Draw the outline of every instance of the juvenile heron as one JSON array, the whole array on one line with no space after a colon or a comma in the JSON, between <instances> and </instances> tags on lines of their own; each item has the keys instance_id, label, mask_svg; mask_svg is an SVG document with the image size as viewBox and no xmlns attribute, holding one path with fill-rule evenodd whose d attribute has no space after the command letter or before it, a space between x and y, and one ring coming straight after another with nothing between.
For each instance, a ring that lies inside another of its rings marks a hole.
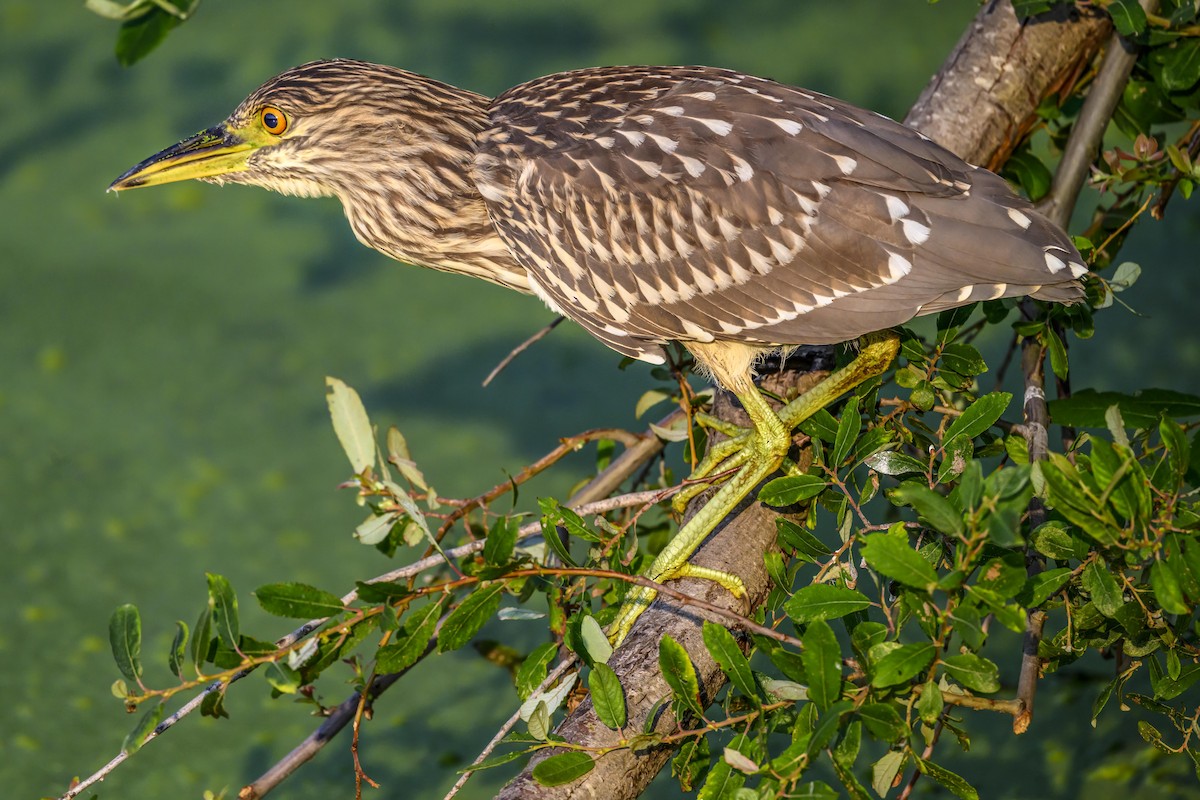
<instances>
[{"instance_id":1,"label":"juvenile heron","mask_svg":"<svg viewBox=\"0 0 1200 800\"><path fill-rule=\"evenodd\" d=\"M725 516L786 458L792 427L857 384L888 369L898 349L896 335L880 332L919 316L977 301L1022 295L1070 304L1081 299L1085 265L1068 237L992 173L968 164L911 128L833 98L729 70L700 67L605 67L555 74L520 85L492 99L396 68L349 60L328 60L291 68L254 91L224 122L151 156L112 183L114 191L186 179L251 184L294 196L337 196L359 241L400 261L474 276L536 296L613 349L643 362L663 363L662 345L680 341L710 376L738 397L754 426L722 451L721 471L737 468L712 499L679 532L647 572L654 581L699 574L741 592L738 578L688 566L688 557ZM765 352L796 345L837 343L864 337L858 358L776 413L751 381L754 363ZM636 591L613 629L622 638L654 593ZM711 475L719 466L710 458L700 471Z\"/></svg>"}]
</instances>

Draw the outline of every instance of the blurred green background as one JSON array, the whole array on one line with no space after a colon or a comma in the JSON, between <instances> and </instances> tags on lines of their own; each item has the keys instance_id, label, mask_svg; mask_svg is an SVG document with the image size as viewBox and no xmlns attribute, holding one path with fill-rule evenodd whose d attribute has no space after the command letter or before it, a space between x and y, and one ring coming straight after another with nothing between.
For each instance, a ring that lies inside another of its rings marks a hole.
<instances>
[{"instance_id":1,"label":"blurred green background","mask_svg":"<svg viewBox=\"0 0 1200 800\"><path fill-rule=\"evenodd\" d=\"M298 579L338 592L392 565L349 537L363 512L335 485L350 472L327 423L322 376L336 375L359 389L375 421L401 427L425 473L444 496L475 494L553 446L559 436L602 425L634 426L633 401L650 383L643 365L617 371L618 358L577 330L561 328L483 390L479 381L508 350L551 318L538 302L471 280L399 266L356 244L335 201L285 199L256 189L177 185L113 197L103 191L112 178L143 157L224 117L252 88L285 67L318 57L347 56L395 64L488 94L557 69L619 63L705 63L736 68L828 92L899 118L977 10L975 3L886 0L714 2L619 0L587 4L547 0L348 0L341 2L209 0L146 61L124 70L111 55L117 27L74 4L0 0L0 522L5 550L0 570L0 786L13 798L55 794L114 755L132 722L107 689L118 675L107 648L107 619L115 605L133 601L143 612L150 681L168 681L162 659L176 618L193 621L204 599L204 571L221 572L240 590L246 631L270 639L290 627L259 612L248 593L262 583ZM1072 350L1075 387L1200 389L1200 340L1195 331L1197 219L1195 209L1178 202L1168 223L1142 225L1125 254L1147 267L1143 280L1125 296L1145 317L1115 309L1100 316L1098 336ZM504 673L468 652L427 662L384 699L365 731L364 762L389 797L439 797L514 706ZM257 675L230 692L231 721L190 720L141 752L100 787L101 795L127 798L199 797L203 789L236 789L280 757L315 724L304 708L273 700ZM975 779L1004 776L985 797L1078 796L1094 788L1103 753L1136 736L1131 727L1093 740L1084 721L1056 717L1060 708L1088 706L1095 688L1058 684L1043 693L1034 732L1019 741L1000 734L989 747L982 731L1003 732L1004 722L971 718L977 749L953 764ZM347 742L337 742L277 793L286 799L348 796L353 789ZM588 466L581 462L522 493L562 494ZM464 797L488 796L503 775L477 777ZM345 692L331 680L324 697L335 703Z\"/></svg>"}]
</instances>

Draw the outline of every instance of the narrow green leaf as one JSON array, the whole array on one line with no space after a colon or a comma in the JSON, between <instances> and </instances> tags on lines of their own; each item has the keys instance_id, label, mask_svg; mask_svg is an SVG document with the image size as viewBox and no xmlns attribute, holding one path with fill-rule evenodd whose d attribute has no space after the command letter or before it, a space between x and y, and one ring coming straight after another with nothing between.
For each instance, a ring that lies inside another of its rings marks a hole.
<instances>
[{"instance_id":1,"label":"narrow green leaf","mask_svg":"<svg viewBox=\"0 0 1200 800\"><path fill-rule=\"evenodd\" d=\"M906 533L902 533L899 537L884 533L865 536L861 555L874 570L907 586L931 593L936 586L938 578L936 572L929 562L911 547Z\"/></svg>"},{"instance_id":2,"label":"narrow green leaf","mask_svg":"<svg viewBox=\"0 0 1200 800\"><path fill-rule=\"evenodd\" d=\"M1106 617L1113 617L1124 603L1121 589L1112 575L1104 565L1098 560L1093 560L1085 566L1081 576L1082 587L1090 595L1097 610Z\"/></svg>"},{"instance_id":3,"label":"narrow green leaf","mask_svg":"<svg viewBox=\"0 0 1200 800\"><path fill-rule=\"evenodd\" d=\"M189 648L189 652L193 666L197 673L203 673L201 668L208 658L212 642L212 605L210 599L201 612L194 627L194 631Z\"/></svg>"},{"instance_id":4,"label":"narrow green leaf","mask_svg":"<svg viewBox=\"0 0 1200 800\"><path fill-rule=\"evenodd\" d=\"M376 671L383 674L389 674L401 672L416 663L427 649L435 631L442 608L441 602L432 602L414 609L405 621L399 633L393 637L393 643L378 649L376 653Z\"/></svg>"},{"instance_id":5,"label":"narrow green leaf","mask_svg":"<svg viewBox=\"0 0 1200 800\"><path fill-rule=\"evenodd\" d=\"M853 589L823 584L815 584L800 589L785 603L784 608L789 617L795 621L803 624L819 620L824 620L842 617L870 606L871 602L865 595Z\"/></svg>"},{"instance_id":6,"label":"narrow green leaf","mask_svg":"<svg viewBox=\"0 0 1200 800\"><path fill-rule=\"evenodd\" d=\"M533 692L545 679L548 673L548 666L558 653L559 645L555 642L546 642L534 649L523 661L516 674L516 683L519 698L524 702Z\"/></svg>"},{"instance_id":7,"label":"narrow green leaf","mask_svg":"<svg viewBox=\"0 0 1200 800\"><path fill-rule=\"evenodd\" d=\"M916 709L920 719L929 725L935 724L943 712L944 706L944 698L938 685L934 680L929 680L921 687L921 691L916 704Z\"/></svg>"},{"instance_id":8,"label":"narrow green leaf","mask_svg":"<svg viewBox=\"0 0 1200 800\"><path fill-rule=\"evenodd\" d=\"M605 664L597 663L592 669L589 679L589 689L597 717L604 725L613 730L621 730L626 724L626 703L623 689L615 672Z\"/></svg>"},{"instance_id":9,"label":"narrow green leaf","mask_svg":"<svg viewBox=\"0 0 1200 800\"><path fill-rule=\"evenodd\" d=\"M889 493L894 504L910 506L935 529L946 534L961 537L965 532L965 525L961 513L943 496L923 485L914 481L906 481Z\"/></svg>"},{"instance_id":10,"label":"narrow green leaf","mask_svg":"<svg viewBox=\"0 0 1200 800\"><path fill-rule=\"evenodd\" d=\"M703 624L703 640L711 655L736 689L757 705L759 701L759 692L749 662L731 633L724 627L706 620Z\"/></svg>"},{"instance_id":11,"label":"narrow green leaf","mask_svg":"<svg viewBox=\"0 0 1200 800\"><path fill-rule=\"evenodd\" d=\"M227 648L237 650L240 638L240 628L237 598L228 580L219 574L206 573L210 603L212 610L212 623L218 637Z\"/></svg>"},{"instance_id":12,"label":"narrow green leaf","mask_svg":"<svg viewBox=\"0 0 1200 800\"><path fill-rule=\"evenodd\" d=\"M307 584L294 582L282 582L261 586L253 593L260 606L266 611L277 616L299 619L325 618L340 613L345 607L337 596Z\"/></svg>"},{"instance_id":13,"label":"narrow green leaf","mask_svg":"<svg viewBox=\"0 0 1200 800\"><path fill-rule=\"evenodd\" d=\"M676 715L680 717L683 711L690 711L697 716L703 716L703 709L700 704L700 694L697 675L684 647L669 635L664 635L659 644L659 665L664 679L671 688L678 709Z\"/></svg>"},{"instance_id":14,"label":"narrow green leaf","mask_svg":"<svg viewBox=\"0 0 1200 800\"><path fill-rule=\"evenodd\" d=\"M809 624L803 638L804 649L801 655L808 681L808 698L821 710L826 710L841 697L842 674L841 651L836 636L828 623L823 620L816 620Z\"/></svg>"},{"instance_id":15,"label":"narrow green leaf","mask_svg":"<svg viewBox=\"0 0 1200 800\"><path fill-rule=\"evenodd\" d=\"M861 426L861 417L859 409L859 398L852 397L846 402L842 411L834 444L831 466L835 469L842 464L858 436Z\"/></svg>"},{"instance_id":16,"label":"narrow green leaf","mask_svg":"<svg viewBox=\"0 0 1200 800\"><path fill-rule=\"evenodd\" d=\"M878 688L885 688L903 683L915 677L931 663L936 653L936 647L930 642L921 642L901 646L891 651L871 667L872 676L871 685Z\"/></svg>"},{"instance_id":17,"label":"narrow green leaf","mask_svg":"<svg viewBox=\"0 0 1200 800\"><path fill-rule=\"evenodd\" d=\"M137 752L164 717L165 702L159 701L143 714L135 726L126 736L121 747L122 753L131 754Z\"/></svg>"},{"instance_id":18,"label":"narrow green leaf","mask_svg":"<svg viewBox=\"0 0 1200 800\"><path fill-rule=\"evenodd\" d=\"M1163 414L1172 418L1187 418L1200 415L1200 396L1176 391L1150 388L1131 394L1116 392L1098 392L1086 389L1075 393L1070 397L1049 402L1050 413L1055 423L1082 427L1103 428L1107 427L1105 416L1107 409L1114 405L1118 406L1126 424L1132 428L1153 428Z\"/></svg>"},{"instance_id":19,"label":"narrow green leaf","mask_svg":"<svg viewBox=\"0 0 1200 800\"><path fill-rule=\"evenodd\" d=\"M488 533L484 544L483 557L488 564L497 565L503 565L512 559L519 530L519 522L516 518L504 517L497 520Z\"/></svg>"},{"instance_id":20,"label":"narrow green leaf","mask_svg":"<svg viewBox=\"0 0 1200 800\"><path fill-rule=\"evenodd\" d=\"M543 786L552 787L568 784L591 772L595 765L593 757L584 752L578 750L554 755L536 764L532 770L532 776L537 783Z\"/></svg>"},{"instance_id":21,"label":"narrow green leaf","mask_svg":"<svg viewBox=\"0 0 1200 800\"><path fill-rule=\"evenodd\" d=\"M112 653L119 670L128 680L140 684L140 677L143 670L140 658L141 652L141 623L139 611L133 604L125 604L118 607L110 617L109 636Z\"/></svg>"},{"instance_id":22,"label":"narrow green leaf","mask_svg":"<svg viewBox=\"0 0 1200 800\"><path fill-rule=\"evenodd\" d=\"M947 428L943 440L948 441L958 435L962 435L972 439L980 435L987 430L1000 418L1011 402L1012 394L1004 392L993 392L979 398L973 403Z\"/></svg>"},{"instance_id":23,"label":"narrow green leaf","mask_svg":"<svg viewBox=\"0 0 1200 800\"><path fill-rule=\"evenodd\" d=\"M977 791L968 782L958 775L938 765L914 755L920 771L928 776L962 800L978 800L979 796Z\"/></svg>"},{"instance_id":24,"label":"narrow green leaf","mask_svg":"<svg viewBox=\"0 0 1200 800\"><path fill-rule=\"evenodd\" d=\"M984 693L993 693L999 691L1000 685L998 667L991 661L973 653L965 653L947 657L942 660L942 665L946 673L956 681L969 689Z\"/></svg>"},{"instance_id":25,"label":"narrow green leaf","mask_svg":"<svg viewBox=\"0 0 1200 800\"><path fill-rule=\"evenodd\" d=\"M505 586L503 582L495 582L482 585L468 596L446 619L441 628L437 648L439 653L455 650L465 645L497 612Z\"/></svg>"},{"instance_id":26,"label":"narrow green leaf","mask_svg":"<svg viewBox=\"0 0 1200 800\"><path fill-rule=\"evenodd\" d=\"M817 476L809 475L796 475L777 478L770 481L763 486L758 495L759 501L774 507L786 507L816 496L829 486L828 482Z\"/></svg>"},{"instance_id":27,"label":"narrow green leaf","mask_svg":"<svg viewBox=\"0 0 1200 800\"><path fill-rule=\"evenodd\" d=\"M1057 377L1061 379L1068 376L1069 365L1066 347L1059 335L1053 330L1048 328L1045 332L1045 338L1050 358L1051 369Z\"/></svg>"},{"instance_id":28,"label":"narrow green leaf","mask_svg":"<svg viewBox=\"0 0 1200 800\"><path fill-rule=\"evenodd\" d=\"M336 435L351 464L354 473L358 475L374 465L376 452L372 428L365 408L357 392L339 379L326 376L327 394L326 398Z\"/></svg>"},{"instance_id":29,"label":"narrow green leaf","mask_svg":"<svg viewBox=\"0 0 1200 800\"><path fill-rule=\"evenodd\" d=\"M168 664L171 671L177 677L183 677L182 672L187 657L189 634L189 627L182 621L176 621L176 628L168 658Z\"/></svg>"}]
</instances>

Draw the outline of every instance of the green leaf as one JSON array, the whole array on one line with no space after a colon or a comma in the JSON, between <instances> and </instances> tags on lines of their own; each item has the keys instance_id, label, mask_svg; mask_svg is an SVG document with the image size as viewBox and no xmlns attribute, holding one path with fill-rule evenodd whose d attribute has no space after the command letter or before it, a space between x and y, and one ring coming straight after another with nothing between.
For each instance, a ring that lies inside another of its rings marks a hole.
<instances>
[{"instance_id":1,"label":"green leaf","mask_svg":"<svg viewBox=\"0 0 1200 800\"><path fill-rule=\"evenodd\" d=\"M893 476L915 473L922 474L926 473L928 465L909 455L898 451L890 450L876 453L866 459L864 463L871 469L882 474Z\"/></svg>"},{"instance_id":2,"label":"green leaf","mask_svg":"<svg viewBox=\"0 0 1200 800\"><path fill-rule=\"evenodd\" d=\"M121 747L122 753L131 754L137 752L164 717L165 703L160 701L152 706L138 721L134 728L126 736Z\"/></svg>"},{"instance_id":3,"label":"green leaf","mask_svg":"<svg viewBox=\"0 0 1200 800\"><path fill-rule=\"evenodd\" d=\"M212 637L212 608L210 599L201 612L194 627L194 633L189 646L189 652L193 666L197 673L202 672L201 668L208 658L211 649Z\"/></svg>"},{"instance_id":4,"label":"green leaf","mask_svg":"<svg viewBox=\"0 0 1200 800\"><path fill-rule=\"evenodd\" d=\"M1193 39L1180 39L1168 46L1155 48L1153 55L1161 58L1162 67L1161 76L1161 86L1169 92L1179 92L1191 89L1200 79L1200 43Z\"/></svg>"},{"instance_id":5,"label":"green leaf","mask_svg":"<svg viewBox=\"0 0 1200 800\"><path fill-rule=\"evenodd\" d=\"M140 659L141 643L141 625L140 614L133 604L125 604L118 607L110 617L109 632L110 644L114 659L121 673L129 680L140 684L140 679L143 669Z\"/></svg>"},{"instance_id":6,"label":"green leaf","mask_svg":"<svg viewBox=\"0 0 1200 800\"><path fill-rule=\"evenodd\" d=\"M1069 365L1066 347L1059 335L1051 329L1046 329L1045 334L1045 339L1050 358L1051 369L1058 378L1064 378L1068 376Z\"/></svg>"},{"instance_id":7,"label":"green leaf","mask_svg":"<svg viewBox=\"0 0 1200 800\"><path fill-rule=\"evenodd\" d=\"M842 464L858 436L861 426L861 417L859 409L859 398L853 397L846 402L841 414L835 439L831 464L835 468Z\"/></svg>"},{"instance_id":8,"label":"green leaf","mask_svg":"<svg viewBox=\"0 0 1200 800\"><path fill-rule=\"evenodd\" d=\"M972 439L980 435L991 427L1001 416L1011 403L1012 395L1006 392L994 392L981 397L964 410L948 427L942 441L949 441L959 435Z\"/></svg>"},{"instance_id":9,"label":"green leaf","mask_svg":"<svg viewBox=\"0 0 1200 800\"><path fill-rule=\"evenodd\" d=\"M1029 577L1022 591L1018 596L1019 601L1024 607L1035 608L1042 605L1050 597L1057 592L1070 580L1073 570L1067 567L1063 567L1045 571Z\"/></svg>"},{"instance_id":10,"label":"green leaf","mask_svg":"<svg viewBox=\"0 0 1200 800\"><path fill-rule=\"evenodd\" d=\"M930 642L920 642L901 646L892 650L871 667L872 674L871 685L877 688L884 688L905 682L913 678L931 663L936 653L936 647Z\"/></svg>"},{"instance_id":11,"label":"green leaf","mask_svg":"<svg viewBox=\"0 0 1200 800\"><path fill-rule=\"evenodd\" d=\"M552 787L568 784L591 772L595 765L593 757L579 750L553 755L535 765L532 770L532 776L537 783L543 786Z\"/></svg>"},{"instance_id":12,"label":"green leaf","mask_svg":"<svg viewBox=\"0 0 1200 800\"><path fill-rule=\"evenodd\" d=\"M504 517L497 520L488 533L484 544L483 557L488 564L501 565L508 563L511 559L514 551L520 526L516 518Z\"/></svg>"},{"instance_id":13,"label":"green leaf","mask_svg":"<svg viewBox=\"0 0 1200 800\"><path fill-rule=\"evenodd\" d=\"M906 532L896 536L885 533L866 535L861 555L874 570L907 586L928 592L932 592L938 582L937 573L925 558L911 548Z\"/></svg>"},{"instance_id":14,"label":"green leaf","mask_svg":"<svg viewBox=\"0 0 1200 800\"><path fill-rule=\"evenodd\" d=\"M695 788L695 783L709 766L711 754L708 736L686 740L680 747L679 751L672 761L671 774L679 779L681 791L692 792Z\"/></svg>"},{"instance_id":15,"label":"green leaf","mask_svg":"<svg viewBox=\"0 0 1200 800\"><path fill-rule=\"evenodd\" d=\"M978 800L979 796L977 791L965 780L958 775L938 765L914 755L920 771L928 776L955 795L963 800Z\"/></svg>"},{"instance_id":16,"label":"green leaf","mask_svg":"<svg viewBox=\"0 0 1200 800\"><path fill-rule=\"evenodd\" d=\"M1185 601L1178 577L1168 562L1164 561L1157 561L1150 568L1150 584L1158 603L1162 610L1170 614L1181 615L1191 613L1191 609Z\"/></svg>"},{"instance_id":17,"label":"green leaf","mask_svg":"<svg viewBox=\"0 0 1200 800\"><path fill-rule=\"evenodd\" d=\"M960 375L971 377L987 372L987 365L979 351L972 345L960 342L956 342L946 345L943 349L940 360L940 367Z\"/></svg>"},{"instance_id":18,"label":"green leaf","mask_svg":"<svg viewBox=\"0 0 1200 800\"><path fill-rule=\"evenodd\" d=\"M886 796L905 762L906 756L903 751L890 750L872 765L872 787L881 798ZM1014 0L1015 5L1022 0Z\"/></svg>"},{"instance_id":19,"label":"green leaf","mask_svg":"<svg viewBox=\"0 0 1200 800\"><path fill-rule=\"evenodd\" d=\"M619 680L614 671L604 663L598 663L592 669L589 679L589 689L597 717L604 725L613 730L621 730L627 723L625 694Z\"/></svg>"},{"instance_id":20,"label":"green leaf","mask_svg":"<svg viewBox=\"0 0 1200 800\"><path fill-rule=\"evenodd\" d=\"M908 728L895 706L889 703L868 703L859 709L858 714L871 734L881 741L889 744L897 741L908 735Z\"/></svg>"},{"instance_id":21,"label":"green leaf","mask_svg":"<svg viewBox=\"0 0 1200 800\"><path fill-rule=\"evenodd\" d=\"M277 662L272 662L266 665L264 673L265 679L274 689L282 694L293 694L297 692L301 683L299 674L293 669L285 664Z\"/></svg>"},{"instance_id":22,"label":"green leaf","mask_svg":"<svg viewBox=\"0 0 1200 800\"><path fill-rule=\"evenodd\" d=\"M168 661L169 668L174 675L183 678L182 671L187 658L189 635L189 627L182 621L176 621L177 626L169 654Z\"/></svg>"},{"instance_id":23,"label":"green leaf","mask_svg":"<svg viewBox=\"0 0 1200 800\"><path fill-rule=\"evenodd\" d=\"M781 547L791 549L811 560L828 556L832 551L819 539L799 525L783 517L777 517L776 523L779 542Z\"/></svg>"},{"instance_id":24,"label":"green leaf","mask_svg":"<svg viewBox=\"0 0 1200 800\"><path fill-rule=\"evenodd\" d=\"M828 486L828 482L817 476L809 475L795 475L782 477L774 479L765 484L760 491L758 497L759 501L774 507L785 507L813 497L821 493Z\"/></svg>"},{"instance_id":25,"label":"green leaf","mask_svg":"<svg viewBox=\"0 0 1200 800\"><path fill-rule=\"evenodd\" d=\"M399 633L393 637L393 643L378 649L376 653L376 672L384 674L400 673L415 664L426 651L434 634L442 608L442 602L430 602L411 611Z\"/></svg>"},{"instance_id":26,"label":"green leaf","mask_svg":"<svg viewBox=\"0 0 1200 800\"><path fill-rule=\"evenodd\" d=\"M803 638L804 648L801 655L808 681L808 697L820 710L826 710L841 697L842 671L840 647L835 634L827 622L819 619L809 624Z\"/></svg>"},{"instance_id":27,"label":"green leaf","mask_svg":"<svg viewBox=\"0 0 1200 800\"><path fill-rule=\"evenodd\" d=\"M517 671L516 680L518 695L522 701L526 700L545 679L548 673L548 666L558 653L559 645L555 642L546 642L534 649L523 661Z\"/></svg>"},{"instance_id":28,"label":"green leaf","mask_svg":"<svg viewBox=\"0 0 1200 800\"><path fill-rule=\"evenodd\" d=\"M261 607L266 611L277 616L299 619L325 618L340 613L345 607L337 596L307 584L292 582L282 582L261 586L253 593Z\"/></svg>"},{"instance_id":29,"label":"green leaf","mask_svg":"<svg viewBox=\"0 0 1200 800\"><path fill-rule=\"evenodd\" d=\"M1121 589L1112 575L1103 564L1094 559L1085 566L1081 576L1082 587L1091 597L1096 609L1106 617L1113 617L1124 603Z\"/></svg>"},{"instance_id":30,"label":"green leaf","mask_svg":"<svg viewBox=\"0 0 1200 800\"><path fill-rule=\"evenodd\" d=\"M839 423L826 408L822 408L799 425L799 430L813 438L818 439L827 443L831 443L835 441Z\"/></svg>"},{"instance_id":31,"label":"green leaf","mask_svg":"<svg viewBox=\"0 0 1200 800\"><path fill-rule=\"evenodd\" d=\"M1053 421L1058 424L1080 427L1107 428L1105 413L1110 406L1118 405L1126 425L1133 428L1147 429L1157 425L1161 414L1173 418L1186 418L1200 415L1200 396L1164 389L1145 389L1131 395L1118 392L1083 390L1075 393L1071 397L1050 401L1048 405Z\"/></svg>"},{"instance_id":32,"label":"green leaf","mask_svg":"<svg viewBox=\"0 0 1200 800\"><path fill-rule=\"evenodd\" d=\"M888 494L894 504L910 506L934 528L943 533L960 537L965 533L965 525L961 513L943 496L923 485L914 481L906 481Z\"/></svg>"},{"instance_id":33,"label":"green leaf","mask_svg":"<svg viewBox=\"0 0 1200 800\"><path fill-rule=\"evenodd\" d=\"M784 608L790 618L801 624L842 617L870 606L871 602L866 596L855 590L843 587L821 584L815 584L800 589L785 603Z\"/></svg>"},{"instance_id":34,"label":"green leaf","mask_svg":"<svg viewBox=\"0 0 1200 800\"><path fill-rule=\"evenodd\" d=\"M1023 189L1031 201L1036 202L1042 198L1049 190L1052 178L1051 173L1044 163L1027 148L1023 148L1012 154L1004 166L1003 175L1012 179Z\"/></svg>"},{"instance_id":35,"label":"green leaf","mask_svg":"<svg viewBox=\"0 0 1200 800\"><path fill-rule=\"evenodd\" d=\"M736 689L757 705L759 701L759 694L749 662L733 636L725 627L705 620L702 629L705 646Z\"/></svg>"},{"instance_id":36,"label":"green leaf","mask_svg":"<svg viewBox=\"0 0 1200 800\"><path fill-rule=\"evenodd\" d=\"M354 474L360 474L375 464L376 449L371 425L366 410L357 392L337 378L326 377L327 394L326 398L336 435L351 464Z\"/></svg>"},{"instance_id":37,"label":"green leaf","mask_svg":"<svg viewBox=\"0 0 1200 800\"><path fill-rule=\"evenodd\" d=\"M1000 685L998 667L992 662L974 653L965 653L947 657L942 660L942 665L946 673L956 681L969 689L984 693L993 693L999 691Z\"/></svg>"},{"instance_id":38,"label":"green leaf","mask_svg":"<svg viewBox=\"0 0 1200 800\"><path fill-rule=\"evenodd\" d=\"M697 716L703 717L703 709L700 704L700 693L697 675L684 647L669 635L664 635L659 644L659 665L664 679L671 688L677 708L676 717L682 717L684 711L690 711Z\"/></svg>"},{"instance_id":39,"label":"green leaf","mask_svg":"<svg viewBox=\"0 0 1200 800\"><path fill-rule=\"evenodd\" d=\"M442 625L437 647L439 653L456 650L465 645L497 612L505 586L502 581L482 585L468 596L460 605L451 612Z\"/></svg>"},{"instance_id":40,"label":"green leaf","mask_svg":"<svg viewBox=\"0 0 1200 800\"><path fill-rule=\"evenodd\" d=\"M586 660L590 666L599 663L606 663L613 653L613 648L606 635L595 618L588 613L581 618L579 631Z\"/></svg>"},{"instance_id":41,"label":"green leaf","mask_svg":"<svg viewBox=\"0 0 1200 800\"><path fill-rule=\"evenodd\" d=\"M1146 13L1137 0L1113 0L1105 7L1112 19L1116 30L1122 36L1128 37L1140 34L1145 30L1147 23Z\"/></svg>"},{"instance_id":42,"label":"green leaf","mask_svg":"<svg viewBox=\"0 0 1200 800\"><path fill-rule=\"evenodd\" d=\"M929 725L935 724L943 712L944 706L944 699L938 684L932 680L927 680L922 687L916 705L916 709L920 719Z\"/></svg>"},{"instance_id":43,"label":"green leaf","mask_svg":"<svg viewBox=\"0 0 1200 800\"><path fill-rule=\"evenodd\" d=\"M158 7L154 7L147 13L127 19L119 29L115 49L116 58L122 66L129 67L153 51L171 31L180 24L181 19Z\"/></svg>"},{"instance_id":44,"label":"green leaf","mask_svg":"<svg viewBox=\"0 0 1200 800\"><path fill-rule=\"evenodd\" d=\"M240 638L240 628L237 598L228 580L219 574L206 573L210 603L212 610L212 623L218 638L227 648L237 650Z\"/></svg>"}]
</instances>

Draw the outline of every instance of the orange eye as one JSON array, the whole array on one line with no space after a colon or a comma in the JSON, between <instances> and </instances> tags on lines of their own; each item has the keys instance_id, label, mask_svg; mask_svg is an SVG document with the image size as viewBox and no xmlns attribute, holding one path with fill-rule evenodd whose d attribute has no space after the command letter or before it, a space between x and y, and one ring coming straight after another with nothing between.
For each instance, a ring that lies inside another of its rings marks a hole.
<instances>
[{"instance_id":1,"label":"orange eye","mask_svg":"<svg viewBox=\"0 0 1200 800\"><path fill-rule=\"evenodd\" d=\"M260 112L260 120L263 127L266 131L274 135L280 135L284 133L288 126L288 122L283 112L276 108L271 106L266 106Z\"/></svg>"}]
</instances>

